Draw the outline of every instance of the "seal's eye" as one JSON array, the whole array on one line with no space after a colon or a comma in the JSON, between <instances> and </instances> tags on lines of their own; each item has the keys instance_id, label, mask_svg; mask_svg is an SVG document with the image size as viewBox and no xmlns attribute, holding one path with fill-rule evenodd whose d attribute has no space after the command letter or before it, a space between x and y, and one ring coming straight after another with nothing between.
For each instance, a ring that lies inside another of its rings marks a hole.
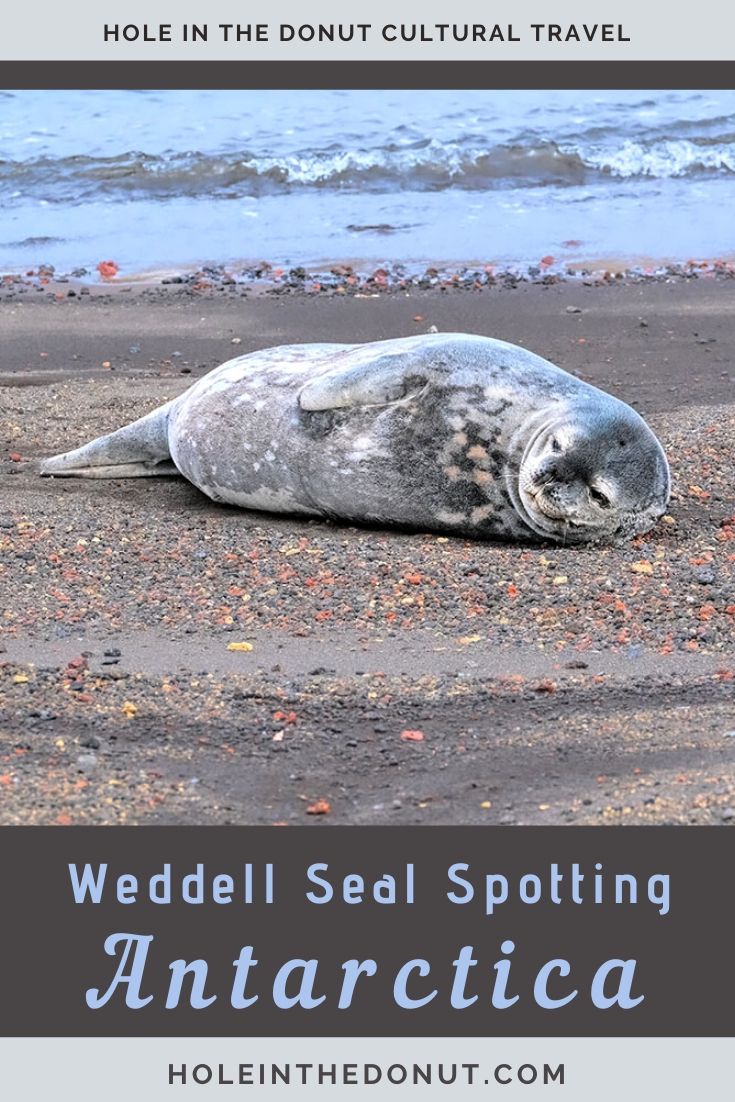
<instances>
[{"instance_id":1,"label":"seal's eye","mask_svg":"<svg viewBox=\"0 0 735 1102\"><path fill-rule=\"evenodd\" d=\"M558 439L554 437L551 442L552 450L556 453L562 452L562 447Z\"/></svg>"},{"instance_id":2,"label":"seal's eye","mask_svg":"<svg viewBox=\"0 0 735 1102\"><path fill-rule=\"evenodd\" d=\"M605 494L598 490L590 487L590 495L599 507L603 509L608 509L611 503L609 499Z\"/></svg>"}]
</instances>

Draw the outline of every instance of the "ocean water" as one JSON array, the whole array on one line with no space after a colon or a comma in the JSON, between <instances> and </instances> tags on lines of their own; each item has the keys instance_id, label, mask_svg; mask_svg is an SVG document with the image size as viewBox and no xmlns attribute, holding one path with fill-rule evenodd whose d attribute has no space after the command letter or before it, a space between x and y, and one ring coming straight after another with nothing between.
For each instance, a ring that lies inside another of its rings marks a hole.
<instances>
[{"instance_id":1,"label":"ocean water","mask_svg":"<svg viewBox=\"0 0 735 1102\"><path fill-rule=\"evenodd\" d=\"M347 260L366 266L399 261L415 267L476 262L504 267L534 263L541 257L600 266L732 257L735 247L735 91L504 91L0 91L0 272L49 263L64 273L114 258L124 274L261 260L314 267Z\"/></svg>"}]
</instances>

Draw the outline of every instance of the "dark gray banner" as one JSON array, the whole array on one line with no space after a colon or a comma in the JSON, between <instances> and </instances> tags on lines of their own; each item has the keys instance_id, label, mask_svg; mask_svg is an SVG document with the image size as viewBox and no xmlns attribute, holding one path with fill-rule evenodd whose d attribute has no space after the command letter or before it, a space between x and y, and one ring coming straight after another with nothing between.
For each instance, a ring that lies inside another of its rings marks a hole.
<instances>
[{"instance_id":1,"label":"dark gray banner","mask_svg":"<svg viewBox=\"0 0 735 1102\"><path fill-rule=\"evenodd\" d=\"M732 838L726 829L472 828L176 828L7 829L0 834L3 874L0 1034L8 1036L73 1035L262 1036L732 1036Z\"/></svg>"}]
</instances>

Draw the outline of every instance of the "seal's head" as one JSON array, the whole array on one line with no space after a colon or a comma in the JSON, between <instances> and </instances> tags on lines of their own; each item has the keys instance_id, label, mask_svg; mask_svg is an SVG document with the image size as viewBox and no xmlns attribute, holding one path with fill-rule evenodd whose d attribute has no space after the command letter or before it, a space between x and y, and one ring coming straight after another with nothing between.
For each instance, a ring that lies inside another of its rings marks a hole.
<instances>
[{"instance_id":1,"label":"seal's head","mask_svg":"<svg viewBox=\"0 0 735 1102\"><path fill-rule=\"evenodd\" d=\"M641 417L625 404L601 393L598 398L565 404L535 417L526 430L517 468L508 471L508 488L516 508L534 533L560 543L621 542L650 530L665 512L670 494L670 472L662 446Z\"/></svg>"}]
</instances>

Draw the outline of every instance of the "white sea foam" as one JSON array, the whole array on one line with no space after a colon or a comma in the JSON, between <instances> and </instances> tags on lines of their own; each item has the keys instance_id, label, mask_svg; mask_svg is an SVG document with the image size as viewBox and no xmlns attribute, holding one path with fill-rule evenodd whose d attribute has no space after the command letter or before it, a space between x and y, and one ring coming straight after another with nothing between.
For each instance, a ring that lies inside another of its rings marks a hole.
<instances>
[{"instance_id":1,"label":"white sea foam","mask_svg":"<svg viewBox=\"0 0 735 1102\"><path fill-rule=\"evenodd\" d=\"M654 143L644 144L629 140L616 147L582 152L583 161L590 167L620 178L629 178L639 176L652 177L661 179L679 177L706 171L728 173L735 173L735 145L731 143L723 144L702 144L687 140L664 140Z\"/></svg>"}]
</instances>

